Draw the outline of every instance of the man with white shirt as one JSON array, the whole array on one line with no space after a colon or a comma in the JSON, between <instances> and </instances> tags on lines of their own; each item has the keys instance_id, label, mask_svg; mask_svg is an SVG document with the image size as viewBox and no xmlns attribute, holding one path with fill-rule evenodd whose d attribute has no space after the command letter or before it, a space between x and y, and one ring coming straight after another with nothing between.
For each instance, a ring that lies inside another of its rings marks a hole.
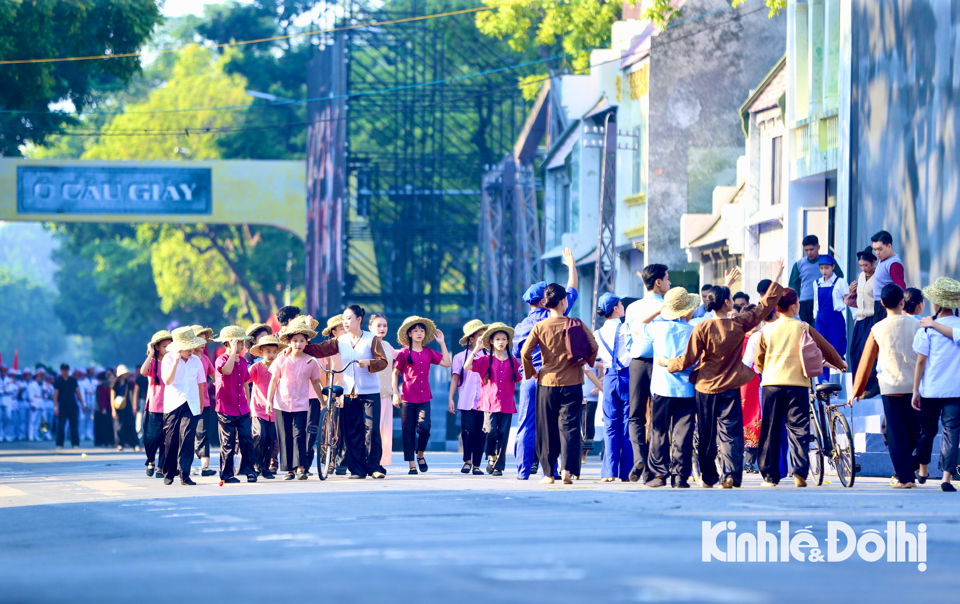
<instances>
[{"instance_id":1,"label":"man with white shirt","mask_svg":"<svg viewBox=\"0 0 960 604\"><path fill-rule=\"evenodd\" d=\"M652 340L645 336L641 320L663 305L663 296L671 287L667 266L660 264L652 264L645 267L640 274L646 290L644 297L630 304L625 311L625 322L628 329L628 350L630 358L629 409L628 429L633 451L634 469L630 472L629 479L633 482L638 481L644 473L647 450L646 425L646 413L654 364Z\"/></svg>"},{"instance_id":2,"label":"man with white shirt","mask_svg":"<svg viewBox=\"0 0 960 604\"><path fill-rule=\"evenodd\" d=\"M164 382L163 426L165 457L163 467L164 485L172 485L174 476L179 474L181 485L196 485L190 477L190 470L194 457L194 448L197 425L201 411L202 392L208 382L200 359L192 354L193 349L206 345L206 340L195 335L192 327L182 327L172 331L173 341L168 347L161 364L161 375Z\"/></svg>"},{"instance_id":3,"label":"man with white shirt","mask_svg":"<svg viewBox=\"0 0 960 604\"><path fill-rule=\"evenodd\" d=\"M0 441L5 442L11 442L13 439L13 406L15 402L13 395L15 386L13 379L8 372L8 368L4 365L0 363Z\"/></svg>"},{"instance_id":4,"label":"man with white shirt","mask_svg":"<svg viewBox=\"0 0 960 604\"><path fill-rule=\"evenodd\" d=\"M87 369L86 376L79 381L79 384L83 400L79 425L81 430L81 440L94 440L94 415L97 397L96 396L98 383L95 377L95 369L91 367Z\"/></svg>"}]
</instances>

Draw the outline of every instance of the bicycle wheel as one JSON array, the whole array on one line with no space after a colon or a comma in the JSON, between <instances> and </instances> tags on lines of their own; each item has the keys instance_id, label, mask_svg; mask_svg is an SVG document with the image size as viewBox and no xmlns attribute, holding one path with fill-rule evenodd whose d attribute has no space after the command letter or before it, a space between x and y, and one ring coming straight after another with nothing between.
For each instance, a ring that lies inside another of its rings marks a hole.
<instances>
[{"instance_id":1,"label":"bicycle wheel","mask_svg":"<svg viewBox=\"0 0 960 604\"><path fill-rule=\"evenodd\" d=\"M319 479L324 481L327 477L329 468L329 454L332 448L329 444L330 440L329 438L331 418L330 408L323 409L319 435L319 447L317 468Z\"/></svg>"},{"instance_id":2,"label":"bicycle wheel","mask_svg":"<svg viewBox=\"0 0 960 604\"><path fill-rule=\"evenodd\" d=\"M810 425L809 460L810 464L809 475L810 479L818 486L823 484L825 472L824 449L825 449L823 436L819 421L815 414L811 412Z\"/></svg>"},{"instance_id":3,"label":"bicycle wheel","mask_svg":"<svg viewBox=\"0 0 960 604\"><path fill-rule=\"evenodd\" d=\"M847 421L844 415L835 410L832 415L831 431L834 443L833 457L838 476L844 487L852 487L855 480L855 459L853 438Z\"/></svg>"}]
</instances>

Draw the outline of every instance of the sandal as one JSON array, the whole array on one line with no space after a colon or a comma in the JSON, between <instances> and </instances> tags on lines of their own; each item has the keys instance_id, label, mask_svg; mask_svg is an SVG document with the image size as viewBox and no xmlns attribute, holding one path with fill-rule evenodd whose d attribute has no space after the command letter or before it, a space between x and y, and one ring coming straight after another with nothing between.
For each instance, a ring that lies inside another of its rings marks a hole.
<instances>
[{"instance_id":1,"label":"sandal","mask_svg":"<svg viewBox=\"0 0 960 604\"><path fill-rule=\"evenodd\" d=\"M420 472L424 473L428 471L428 466L424 458L423 457L419 457L417 458L417 462Z\"/></svg>"},{"instance_id":2,"label":"sandal","mask_svg":"<svg viewBox=\"0 0 960 604\"><path fill-rule=\"evenodd\" d=\"M418 473L417 469L413 468L410 468L408 472L408 475L417 475Z\"/></svg>"},{"instance_id":3,"label":"sandal","mask_svg":"<svg viewBox=\"0 0 960 604\"><path fill-rule=\"evenodd\" d=\"M471 473L472 465L468 462L464 463L463 467L461 469L461 473L467 474Z\"/></svg>"},{"instance_id":4,"label":"sandal","mask_svg":"<svg viewBox=\"0 0 960 604\"><path fill-rule=\"evenodd\" d=\"M474 467L472 473L474 475L481 475L481 477L484 473L483 471L476 467Z\"/></svg>"}]
</instances>

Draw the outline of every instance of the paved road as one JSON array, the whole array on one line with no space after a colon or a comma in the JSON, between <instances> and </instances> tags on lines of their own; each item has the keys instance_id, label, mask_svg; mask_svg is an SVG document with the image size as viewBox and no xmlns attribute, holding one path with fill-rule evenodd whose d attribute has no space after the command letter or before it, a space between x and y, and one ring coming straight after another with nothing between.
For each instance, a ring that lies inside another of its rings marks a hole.
<instances>
[{"instance_id":1,"label":"paved road","mask_svg":"<svg viewBox=\"0 0 960 604\"><path fill-rule=\"evenodd\" d=\"M546 487L512 478L461 476L457 454L427 454L431 472L416 477L391 473L386 480L269 481L220 487L216 478L199 479L196 487L168 486L144 475L141 455L88 449L56 455L48 448L23 449L0 447L0 516L3 528L0 552L0 602L253 602L312 596L319 602L455 602L713 602L924 601L955 602L960 541L960 495L939 492L935 486L904 492L890 490L881 479L861 479L852 491L838 487L761 489L754 475L741 490L652 490L629 484L600 484L597 463L591 462L575 485ZM914 534L920 521L927 525L926 570L921 573L916 562L864 562L855 556L843 562L702 562L702 522L737 521L739 529L755 531L756 521L791 522L791 533L808 525L824 549L827 520L845 520L854 530L885 529L887 520L903 520Z\"/></svg>"}]
</instances>

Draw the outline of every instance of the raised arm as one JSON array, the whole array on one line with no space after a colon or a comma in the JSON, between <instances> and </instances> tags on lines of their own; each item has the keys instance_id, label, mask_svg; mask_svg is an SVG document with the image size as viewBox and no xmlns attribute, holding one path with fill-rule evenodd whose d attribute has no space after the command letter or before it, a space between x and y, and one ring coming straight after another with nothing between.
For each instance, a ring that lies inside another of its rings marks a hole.
<instances>
[{"instance_id":1,"label":"raised arm","mask_svg":"<svg viewBox=\"0 0 960 604\"><path fill-rule=\"evenodd\" d=\"M436 340L441 348L442 357L439 366L448 368L452 366L452 358L445 344L445 339L442 331L438 329L436 332Z\"/></svg>"},{"instance_id":2,"label":"raised arm","mask_svg":"<svg viewBox=\"0 0 960 604\"><path fill-rule=\"evenodd\" d=\"M578 284L578 275L576 267L576 263L571 248L564 248L563 253L563 264L568 267L568 277L567 288L579 289Z\"/></svg>"},{"instance_id":3,"label":"raised arm","mask_svg":"<svg viewBox=\"0 0 960 604\"><path fill-rule=\"evenodd\" d=\"M182 362L182 358L179 357L179 353L175 353L177 357L163 376L163 380L165 385L172 385L174 381L179 364Z\"/></svg>"},{"instance_id":4,"label":"raised arm","mask_svg":"<svg viewBox=\"0 0 960 604\"><path fill-rule=\"evenodd\" d=\"M230 353L225 363L220 369L221 375L231 375L237 361L239 342L238 340L233 340L229 342L228 347Z\"/></svg>"}]
</instances>

